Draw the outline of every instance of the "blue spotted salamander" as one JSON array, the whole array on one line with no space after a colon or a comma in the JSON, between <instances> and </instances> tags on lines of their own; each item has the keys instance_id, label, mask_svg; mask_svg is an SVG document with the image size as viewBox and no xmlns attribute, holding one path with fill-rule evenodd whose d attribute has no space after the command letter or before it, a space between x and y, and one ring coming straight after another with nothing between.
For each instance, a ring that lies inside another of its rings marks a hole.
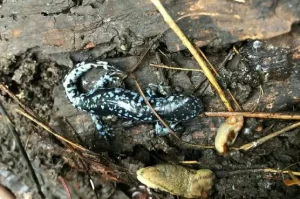
<instances>
[{"instance_id":1,"label":"blue spotted salamander","mask_svg":"<svg viewBox=\"0 0 300 199\"><path fill-rule=\"evenodd\" d=\"M121 88L109 88L106 86L110 83L120 81L122 75L124 78L125 73L108 64L107 62L99 61L87 63L83 62L80 63L66 75L63 85L67 96L72 105L78 109L90 113L92 118L96 122L96 127L100 134L104 136L108 135L108 129L104 126L100 117L103 116L114 115L122 118L148 122L157 122L157 119L149 107L145 102L142 96L135 92ZM195 96L174 95L159 97L153 89L147 88L147 98L154 109L161 117L163 119L171 123L171 125L183 121L189 120L197 116L203 109L202 103ZM97 68L100 67L107 71L104 76L100 78L92 89L85 93L80 92L77 86L78 80L84 73L93 68ZM159 123L156 124L156 133L166 134L166 129L159 128Z\"/></svg>"}]
</instances>

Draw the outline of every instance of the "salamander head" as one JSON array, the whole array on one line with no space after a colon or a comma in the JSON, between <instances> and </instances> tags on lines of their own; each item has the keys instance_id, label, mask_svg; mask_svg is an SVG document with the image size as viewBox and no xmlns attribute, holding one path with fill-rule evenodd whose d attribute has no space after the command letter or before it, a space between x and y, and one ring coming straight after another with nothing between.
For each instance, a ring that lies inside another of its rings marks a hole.
<instances>
[{"instance_id":1,"label":"salamander head","mask_svg":"<svg viewBox=\"0 0 300 199\"><path fill-rule=\"evenodd\" d=\"M176 96L170 96L167 98L168 104L166 104L164 112L164 118L170 121L182 121L189 120L194 118L203 111L203 106L200 100L193 96L189 96L180 95Z\"/></svg>"}]
</instances>

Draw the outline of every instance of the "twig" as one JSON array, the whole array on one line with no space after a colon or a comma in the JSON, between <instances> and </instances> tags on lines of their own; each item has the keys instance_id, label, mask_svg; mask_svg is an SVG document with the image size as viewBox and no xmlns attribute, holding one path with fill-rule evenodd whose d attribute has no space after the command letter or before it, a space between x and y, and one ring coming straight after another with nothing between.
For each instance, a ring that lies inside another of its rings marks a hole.
<instances>
[{"instance_id":1,"label":"twig","mask_svg":"<svg viewBox=\"0 0 300 199\"><path fill-rule=\"evenodd\" d=\"M200 165L200 162L193 160L191 161L179 161L180 164L190 164L188 165L195 164Z\"/></svg>"},{"instance_id":2,"label":"twig","mask_svg":"<svg viewBox=\"0 0 300 199\"><path fill-rule=\"evenodd\" d=\"M246 3L246 1L244 0L232 0L239 3Z\"/></svg>"},{"instance_id":3,"label":"twig","mask_svg":"<svg viewBox=\"0 0 300 199\"><path fill-rule=\"evenodd\" d=\"M299 45L294 48L288 51L288 54L292 53L296 51L300 50L300 45Z\"/></svg>"},{"instance_id":4,"label":"twig","mask_svg":"<svg viewBox=\"0 0 300 199\"><path fill-rule=\"evenodd\" d=\"M257 140L244 145L240 147L240 151L241 150L247 151L257 146L262 144L267 141L281 134L298 127L300 126L300 122L298 122L294 124L284 128L276 132L270 134Z\"/></svg>"},{"instance_id":5,"label":"twig","mask_svg":"<svg viewBox=\"0 0 300 199\"><path fill-rule=\"evenodd\" d=\"M238 15L224 14L217 13L201 12L198 12L194 13L190 13L182 16L177 19L176 22L177 22L187 17L193 17L206 16L217 17L230 18L234 18L239 20L242 18Z\"/></svg>"},{"instance_id":6,"label":"twig","mask_svg":"<svg viewBox=\"0 0 300 199\"><path fill-rule=\"evenodd\" d=\"M300 163L300 161L299 161L297 162L296 162L292 164L289 165L282 170L288 170L288 168L289 168Z\"/></svg>"},{"instance_id":7,"label":"twig","mask_svg":"<svg viewBox=\"0 0 300 199\"><path fill-rule=\"evenodd\" d=\"M228 92L235 104L238 110L238 111L242 111L242 108L241 107L234 96L233 96L232 92L228 89L227 90Z\"/></svg>"},{"instance_id":8,"label":"twig","mask_svg":"<svg viewBox=\"0 0 300 199\"><path fill-rule=\"evenodd\" d=\"M219 77L220 76L216 69L211 63L206 56L202 51L200 48L196 48L196 50L200 53L203 58L213 71L215 74L215 75Z\"/></svg>"},{"instance_id":9,"label":"twig","mask_svg":"<svg viewBox=\"0 0 300 199\"><path fill-rule=\"evenodd\" d=\"M133 79L140 94L144 99L145 102L149 107L153 113L157 118L164 126L165 127L169 130L170 134L174 136L171 136L171 138L175 139L176 142L173 142L173 143L178 145L179 147L189 149L204 149L202 148L211 149L215 147L213 146L208 146L202 145L192 144L182 141L168 125L157 113L153 108L147 99L137 81L133 74L130 74L131 78Z\"/></svg>"},{"instance_id":10,"label":"twig","mask_svg":"<svg viewBox=\"0 0 300 199\"><path fill-rule=\"evenodd\" d=\"M87 151L89 150L85 148L80 145L74 143L70 141L62 136L58 134L48 126L46 125L42 122L38 120L29 114L25 112L24 111L17 108L15 110L20 114L26 117L40 126L53 135L60 140L67 143L68 144L69 144L75 148L79 149L83 151Z\"/></svg>"},{"instance_id":11,"label":"twig","mask_svg":"<svg viewBox=\"0 0 300 199\"><path fill-rule=\"evenodd\" d=\"M277 173L281 173L288 174L290 170L286 170L274 169L270 168L266 168L262 170L265 172ZM293 175L298 176L300 176L300 172L292 171L291 171Z\"/></svg>"},{"instance_id":12,"label":"twig","mask_svg":"<svg viewBox=\"0 0 300 199\"><path fill-rule=\"evenodd\" d=\"M141 63L145 57L152 47L155 42L156 41L162 36L165 31L162 32L162 33L158 35L153 39L149 42L149 46L148 47L142 54L139 58L139 59L135 65L134 65L133 69L130 70L129 73L133 73Z\"/></svg>"},{"instance_id":13,"label":"twig","mask_svg":"<svg viewBox=\"0 0 300 199\"><path fill-rule=\"evenodd\" d=\"M274 119L291 120L300 120L300 116L299 114L287 113L274 113L256 112L206 112L202 113L206 116L213 117L228 117L236 115L241 115L245 117L254 118Z\"/></svg>"},{"instance_id":14,"label":"twig","mask_svg":"<svg viewBox=\"0 0 300 199\"><path fill-rule=\"evenodd\" d=\"M207 145L193 144L186 142L178 138L173 137L176 139L177 140L172 140L173 136L172 138L171 136L172 143L176 145L178 148L183 149L201 150L204 149L212 149L216 148L212 145Z\"/></svg>"},{"instance_id":15,"label":"twig","mask_svg":"<svg viewBox=\"0 0 300 199\"><path fill-rule=\"evenodd\" d=\"M152 106L147 99L142 90L133 74L130 74L131 77L134 81L139 92L144 99L145 102L149 107L153 113L157 118L169 131L173 136L179 139L173 130L169 127L167 123L163 121L163 120L157 113L153 108Z\"/></svg>"},{"instance_id":16,"label":"twig","mask_svg":"<svg viewBox=\"0 0 300 199\"><path fill-rule=\"evenodd\" d=\"M154 38L149 46L143 53L140 57L139 61L137 62L133 68L129 73L130 77L134 80L136 86L139 92L143 98L145 102L149 107L150 109L160 122L168 129L171 134L179 139L176 135L174 131L169 127L167 123L165 123L162 119L156 112L153 108L151 104L149 102L144 94L133 73L138 67L141 63L143 59L144 59L146 55L149 51L154 43L158 38L162 36L162 32L161 34Z\"/></svg>"},{"instance_id":17,"label":"twig","mask_svg":"<svg viewBox=\"0 0 300 199\"><path fill-rule=\"evenodd\" d=\"M189 71L203 72L203 71L199 69L195 69L185 68L174 67L163 65L154 64L150 64L150 66L154 66L155 67L169 69L174 70Z\"/></svg>"},{"instance_id":18,"label":"twig","mask_svg":"<svg viewBox=\"0 0 300 199\"><path fill-rule=\"evenodd\" d=\"M74 136L77 140L77 142L84 146L84 143L80 136L76 130L66 117L63 117L63 119L70 128L73 133Z\"/></svg>"},{"instance_id":19,"label":"twig","mask_svg":"<svg viewBox=\"0 0 300 199\"><path fill-rule=\"evenodd\" d=\"M246 170L242 170L226 171L222 171L220 170L214 171L215 175L219 178L224 178L230 176L243 174L248 173L259 173L264 172L264 169L244 169Z\"/></svg>"},{"instance_id":20,"label":"twig","mask_svg":"<svg viewBox=\"0 0 300 199\"><path fill-rule=\"evenodd\" d=\"M73 143L65 138L56 133L53 129L48 126L49 125L44 124L44 122L41 117L40 117L36 114L22 102L20 101L18 97L13 94L5 85L0 83L0 89L2 89L4 91L18 103L26 112L22 111L24 110L16 109L16 111L34 122L40 126L53 135L60 140L68 144L67 145L67 146L75 151L75 153L79 153L78 151L74 150L74 148L79 149L86 152L91 152L80 145ZM62 180L62 183L68 194L69 198L71 198L71 196L68 187L66 187L66 185ZM99 198L95 190L94 191L97 199L98 198ZM69 124L68 120L65 120L72 128L74 130L72 126ZM82 164L85 166L83 163L84 162L80 159ZM90 175L87 171L89 178L90 176ZM82 141L81 138L80 141Z\"/></svg>"},{"instance_id":21,"label":"twig","mask_svg":"<svg viewBox=\"0 0 300 199\"><path fill-rule=\"evenodd\" d=\"M36 174L31 163L26 151L24 148L20 138L18 134L15 129L11 119L9 117L1 102L0 103L0 112L3 117L4 121L9 129L9 130L13 135L16 142L26 163L29 170L29 172L37 188L38 192L41 197L42 198L46 198L44 194L41 189L41 186L38 179Z\"/></svg>"},{"instance_id":22,"label":"twig","mask_svg":"<svg viewBox=\"0 0 300 199\"><path fill-rule=\"evenodd\" d=\"M60 140L68 144L65 145L70 148L75 154L80 156L81 159L85 158L86 160L86 157L80 154L82 153L79 152L86 152L85 155L90 156L96 157L96 154L83 147L80 145L73 143L65 138L61 136L57 133L50 127L44 123L42 119L29 108L22 103L18 98L18 97L13 94L6 86L0 83L0 89L1 89L9 94L9 96L13 98L24 110L16 109L16 111L34 122ZM111 179L117 181L119 181L118 177L112 176L113 175L108 175L108 173L113 173L110 171L111 172L105 171L99 171L102 173L107 176ZM102 156L101 155L102 161L103 161L109 162L111 165L111 161L108 160ZM76 149L80 149L82 151L74 150ZM125 181L123 180L123 182L127 182ZM90 159L91 158L87 159L90 160Z\"/></svg>"},{"instance_id":23,"label":"twig","mask_svg":"<svg viewBox=\"0 0 300 199\"><path fill-rule=\"evenodd\" d=\"M264 92L262 86L261 85L259 86L260 90L259 95L255 106L252 110L253 113L257 108L261 99L261 98L264 94Z\"/></svg>"},{"instance_id":24,"label":"twig","mask_svg":"<svg viewBox=\"0 0 300 199\"><path fill-rule=\"evenodd\" d=\"M228 60L230 60L234 54L235 53L234 50L230 50L228 54L226 55L224 59L218 66L217 70L219 70L224 67Z\"/></svg>"},{"instance_id":25,"label":"twig","mask_svg":"<svg viewBox=\"0 0 300 199\"><path fill-rule=\"evenodd\" d=\"M284 170L268 168L264 168L266 169L248 169L244 170L226 171L216 171L214 172L217 177L219 178L223 178L229 176L242 174L249 173L262 173L260 172L269 173L278 173L289 174L289 171L291 170ZM292 171L291 171L293 175L298 176L300 176L300 172Z\"/></svg>"},{"instance_id":26,"label":"twig","mask_svg":"<svg viewBox=\"0 0 300 199\"><path fill-rule=\"evenodd\" d=\"M199 54L192 44L187 38L177 25L175 22L169 15L159 0L151 0L153 4L154 4L161 14L166 22L169 26L177 35L182 41L183 43L189 50L196 60L206 76L209 80L210 82L216 90L220 97L223 102L229 111L233 111L233 109L230 104L228 100L226 99L224 91L221 88L210 70L207 66L205 61Z\"/></svg>"},{"instance_id":27,"label":"twig","mask_svg":"<svg viewBox=\"0 0 300 199\"><path fill-rule=\"evenodd\" d=\"M234 46L233 45L233 50L235 53L235 54L239 55L240 54L236 47Z\"/></svg>"},{"instance_id":28,"label":"twig","mask_svg":"<svg viewBox=\"0 0 300 199\"><path fill-rule=\"evenodd\" d=\"M65 181L63 177L62 176L58 176L58 180L59 180L63 187L66 192L69 199L72 199L72 197L69 189L68 186Z\"/></svg>"},{"instance_id":29,"label":"twig","mask_svg":"<svg viewBox=\"0 0 300 199\"><path fill-rule=\"evenodd\" d=\"M90 184L92 188L92 189L94 192L97 199L99 199L99 197L97 191L95 189L94 183L92 179L89 171L85 163L86 162L82 160L80 156L79 159L79 160L83 167L89 178Z\"/></svg>"},{"instance_id":30,"label":"twig","mask_svg":"<svg viewBox=\"0 0 300 199\"><path fill-rule=\"evenodd\" d=\"M288 171L289 176L293 179L292 180L286 179L288 180L283 180L284 184L287 186L297 185L300 186L300 180L290 171Z\"/></svg>"},{"instance_id":31,"label":"twig","mask_svg":"<svg viewBox=\"0 0 300 199\"><path fill-rule=\"evenodd\" d=\"M167 123L163 121L163 119L158 115L149 102L144 94L135 77L132 73L141 63L144 58L149 51L151 47L150 45L141 56L139 60L130 72L129 75L134 81L138 90L140 94L143 98L145 102L149 107L150 109L157 118L169 131L172 136L171 135L171 139L175 139L177 141L173 144L176 144L181 147L184 147L188 149L197 149L210 148L214 148L214 146L208 146L191 144L183 141L179 138L178 137L173 130L169 127ZM162 34L162 32L159 36L154 39L155 40L161 36Z\"/></svg>"},{"instance_id":32,"label":"twig","mask_svg":"<svg viewBox=\"0 0 300 199\"><path fill-rule=\"evenodd\" d=\"M0 89L7 93L13 100L23 108L26 112L30 114L34 117L40 120L42 120L42 118L41 118L36 114L21 101L18 97L7 88L4 84L0 83Z\"/></svg>"}]
</instances>

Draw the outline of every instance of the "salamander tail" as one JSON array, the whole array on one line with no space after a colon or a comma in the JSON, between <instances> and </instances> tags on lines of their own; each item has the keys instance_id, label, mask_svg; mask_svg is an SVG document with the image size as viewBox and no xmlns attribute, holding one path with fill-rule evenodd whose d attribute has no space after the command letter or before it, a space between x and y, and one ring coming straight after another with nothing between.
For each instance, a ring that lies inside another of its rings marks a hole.
<instances>
[{"instance_id":1,"label":"salamander tail","mask_svg":"<svg viewBox=\"0 0 300 199\"><path fill-rule=\"evenodd\" d=\"M79 99L78 99L82 94L79 90L77 84L78 80L84 73L93 68L102 67L106 70L108 70L108 67L110 67L107 62L99 61L98 61L94 63L88 63L82 62L77 64L69 73L65 78L63 82L63 85L67 96L71 103L72 103L75 107L77 103Z\"/></svg>"}]
</instances>

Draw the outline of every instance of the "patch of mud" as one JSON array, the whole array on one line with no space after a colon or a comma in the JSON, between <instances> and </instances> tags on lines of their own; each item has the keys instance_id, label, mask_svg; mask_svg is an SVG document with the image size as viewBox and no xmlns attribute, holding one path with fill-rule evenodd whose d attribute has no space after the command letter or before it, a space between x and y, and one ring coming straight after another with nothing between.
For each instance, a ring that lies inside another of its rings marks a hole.
<instances>
[{"instance_id":1,"label":"patch of mud","mask_svg":"<svg viewBox=\"0 0 300 199\"><path fill-rule=\"evenodd\" d=\"M4 59L0 62L0 66L2 70L0 70L0 81L5 83L20 99L26 101L31 102L31 108L41 116L49 116L51 113L51 109L53 104L52 93L53 86L60 82L62 74L62 70L53 62L48 62L38 63L35 59L33 54L29 52L26 52L16 57L12 57L8 59Z\"/></svg>"}]
</instances>

